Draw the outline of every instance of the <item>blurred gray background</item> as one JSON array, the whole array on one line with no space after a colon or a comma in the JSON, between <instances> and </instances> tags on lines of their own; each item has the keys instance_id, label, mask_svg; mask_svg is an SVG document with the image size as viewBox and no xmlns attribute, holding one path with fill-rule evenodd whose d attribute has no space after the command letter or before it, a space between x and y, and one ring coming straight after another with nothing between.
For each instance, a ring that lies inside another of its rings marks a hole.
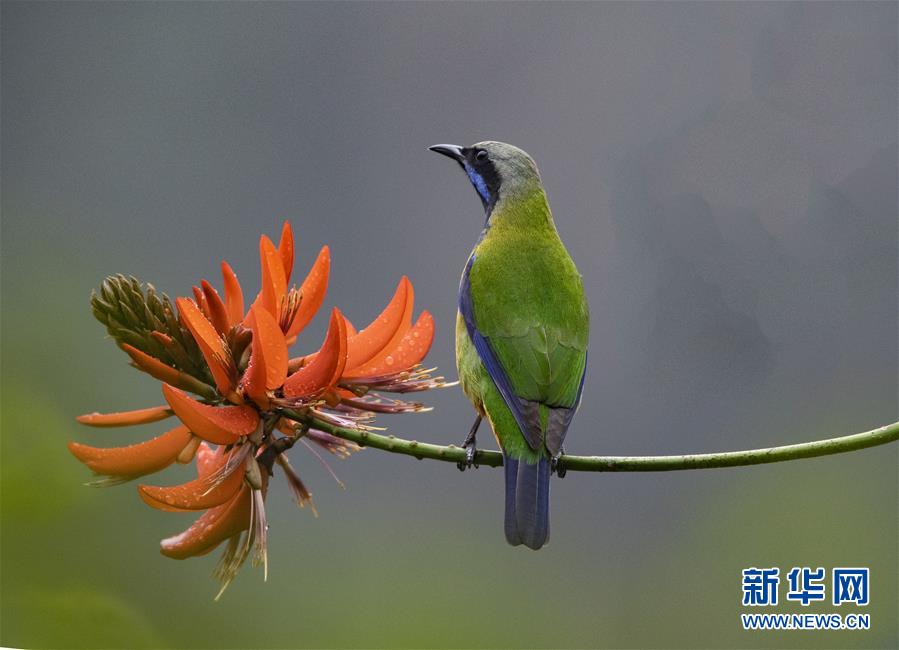
<instances>
[{"instance_id":1,"label":"blurred gray background","mask_svg":"<svg viewBox=\"0 0 899 650\"><path fill-rule=\"evenodd\" d=\"M108 446L137 441L164 429L88 430L72 420L77 413L160 404L159 384L131 370L90 314L87 297L108 273L129 272L175 296L204 276L219 285L218 261L229 259L250 293L258 286L257 240L289 217L299 235L297 274L304 274L321 244L331 244L334 262L328 300L363 325L383 306L401 273L414 281L418 306L434 312L439 331L429 361L454 378L453 329L458 275L483 223L481 206L461 171L425 148L437 142L509 141L531 152L541 169L560 232L584 277L593 316L585 399L568 438L570 453L659 454L741 449L802 441L864 430L897 420L897 7L896 3L398 3L2 3L2 644L15 646L238 647L344 646L545 647L897 647L897 446L829 458L753 468L657 474L573 474L553 486L553 538L539 554L507 547L503 539L501 471L471 471L369 450L335 466L348 488L342 492L310 456L296 449L292 460L313 489L320 517L295 509L283 484L275 484L269 502L271 576L247 567L219 604L209 575L218 555L179 563L158 555L158 540L187 527L192 518L148 510L128 486L99 491L80 486L89 474L68 455L67 439ZM842 566L871 566L870 632L743 632L739 623L741 569L751 566ZM425 396L434 413L381 419L398 435L439 443L460 442L472 420L471 407L457 388ZM297 342L300 350L318 346L326 323L321 315ZM155 482L178 482L190 473L176 467Z\"/></svg>"}]
</instances>

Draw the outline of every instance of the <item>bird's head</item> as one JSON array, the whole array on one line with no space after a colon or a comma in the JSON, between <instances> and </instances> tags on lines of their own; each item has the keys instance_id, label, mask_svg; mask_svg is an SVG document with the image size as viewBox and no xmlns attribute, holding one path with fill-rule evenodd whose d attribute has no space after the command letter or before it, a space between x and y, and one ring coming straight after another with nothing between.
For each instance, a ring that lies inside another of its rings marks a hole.
<instances>
[{"instance_id":1,"label":"bird's head","mask_svg":"<svg viewBox=\"0 0 899 650\"><path fill-rule=\"evenodd\" d=\"M523 194L541 184L538 170L534 161L525 151L512 145L494 141L483 141L467 147L445 144L430 146L430 150L456 160L465 171L483 204L488 215L500 199Z\"/></svg>"}]
</instances>

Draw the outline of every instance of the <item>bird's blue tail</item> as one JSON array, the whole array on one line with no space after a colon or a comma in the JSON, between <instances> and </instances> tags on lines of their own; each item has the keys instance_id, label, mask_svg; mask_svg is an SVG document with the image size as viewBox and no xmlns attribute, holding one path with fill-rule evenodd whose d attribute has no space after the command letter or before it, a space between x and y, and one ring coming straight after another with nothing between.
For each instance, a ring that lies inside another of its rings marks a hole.
<instances>
[{"instance_id":1,"label":"bird's blue tail","mask_svg":"<svg viewBox=\"0 0 899 650\"><path fill-rule=\"evenodd\" d=\"M539 549L549 541L549 528L550 460L541 457L536 464L532 464L505 456L504 461L505 485L505 533L508 543L512 545L523 544L534 550Z\"/></svg>"}]
</instances>

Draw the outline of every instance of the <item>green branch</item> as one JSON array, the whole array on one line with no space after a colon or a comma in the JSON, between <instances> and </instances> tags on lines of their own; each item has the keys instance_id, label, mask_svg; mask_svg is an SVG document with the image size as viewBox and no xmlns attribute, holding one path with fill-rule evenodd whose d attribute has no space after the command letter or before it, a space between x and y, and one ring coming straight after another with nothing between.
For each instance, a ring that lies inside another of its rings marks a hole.
<instances>
[{"instance_id":1,"label":"green branch","mask_svg":"<svg viewBox=\"0 0 899 650\"><path fill-rule=\"evenodd\" d=\"M899 440L899 421L870 431L829 439L782 446L741 451L667 456L582 456L564 455L559 461L565 471L624 472L665 471L743 466L788 461L844 453L885 444ZM455 445L443 446L398 438L369 431L361 431L334 426L317 420L311 420L304 414L287 412L289 416L308 423L315 428L360 445L400 454L455 463L465 462L465 450ZM500 452L479 449L474 459L477 465L499 467L504 463Z\"/></svg>"}]
</instances>

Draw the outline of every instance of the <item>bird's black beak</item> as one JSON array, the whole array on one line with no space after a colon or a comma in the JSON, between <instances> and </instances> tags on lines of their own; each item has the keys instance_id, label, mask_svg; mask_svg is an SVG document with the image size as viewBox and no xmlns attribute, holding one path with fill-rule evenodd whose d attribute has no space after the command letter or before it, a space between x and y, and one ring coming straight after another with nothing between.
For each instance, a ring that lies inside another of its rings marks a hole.
<instances>
[{"instance_id":1,"label":"bird's black beak","mask_svg":"<svg viewBox=\"0 0 899 650\"><path fill-rule=\"evenodd\" d=\"M429 150L443 155L453 159L460 163L462 163L464 159L463 148L457 145L447 144L438 144L429 147Z\"/></svg>"}]
</instances>

